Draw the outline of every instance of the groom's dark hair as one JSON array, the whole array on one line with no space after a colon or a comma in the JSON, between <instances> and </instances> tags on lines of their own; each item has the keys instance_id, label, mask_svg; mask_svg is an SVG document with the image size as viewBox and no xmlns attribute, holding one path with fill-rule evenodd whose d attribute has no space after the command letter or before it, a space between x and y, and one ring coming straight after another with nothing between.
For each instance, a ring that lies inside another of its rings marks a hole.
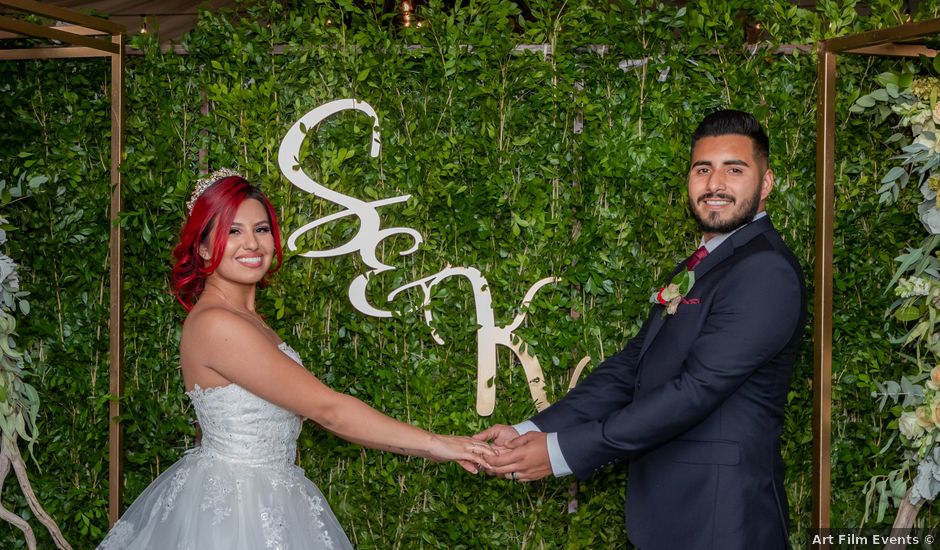
<instances>
[{"instance_id":1,"label":"groom's dark hair","mask_svg":"<svg viewBox=\"0 0 940 550\"><path fill-rule=\"evenodd\" d=\"M707 115L700 123L692 135L690 153L700 138L728 135L742 135L748 137L752 140L754 148L754 154L757 159L767 165L769 158L769 139L760 124L754 116L746 112L735 110L720 110Z\"/></svg>"}]
</instances>

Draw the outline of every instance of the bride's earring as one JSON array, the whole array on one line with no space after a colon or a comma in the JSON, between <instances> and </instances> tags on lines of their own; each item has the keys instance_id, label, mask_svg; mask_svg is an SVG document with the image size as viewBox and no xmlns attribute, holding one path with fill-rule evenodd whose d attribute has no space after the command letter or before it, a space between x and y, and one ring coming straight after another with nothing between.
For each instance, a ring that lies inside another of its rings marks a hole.
<instances>
[{"instance_id":1,"label":"bride's earring","mask_svg":"<svg viewBox=\"0 0 940 550\"><path fill-rule=\"evenodd\" d=\"M205 248L200 247L199 252L200 257L205 261L209 261L211 257L208 252Z\"/></svg>"}]
</instances>

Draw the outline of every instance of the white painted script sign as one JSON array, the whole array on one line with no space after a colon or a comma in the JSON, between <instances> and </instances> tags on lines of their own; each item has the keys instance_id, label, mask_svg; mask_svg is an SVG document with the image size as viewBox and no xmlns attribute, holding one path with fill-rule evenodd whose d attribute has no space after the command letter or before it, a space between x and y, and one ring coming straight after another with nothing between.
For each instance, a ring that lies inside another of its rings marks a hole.
<instances>
[{"instance_id":1,"label":"white painted script sign","mask_svg":"<svg viewBox=\"0 0 940 550\"><path fill-rule=\"evenodd\" d=\"M308 130L334 114L348 110L361 112L373 119L371 157L377 157L381 149L378 115L369 104L355 99L341 99L324 104L308 112L291 126L280 145L278 159L280 170L298 188L343 207L341 211L312 221L295 230L287 239L288 249L296 251L298 239L307 232L334 221L353 215L359 220L358 230L350 240L332 249L303 251L300 255L311 258L325 258L358 253L369 270L356 276L349 286L348 296L353 306L366 315L388 318L396 314L381 305L373 305L367 297L367 289L372 276L396 269L377 259L377 250L382 241L392 236L404 234L413 239L413 245L400 255L409 255L417 251L423 240L422 234L411 228L391 227L382 229L378 208L407 201L411 195L404 195L372 201L365 201L330 189L313 180L300 166L300 151ZM497 346L503 346L511 350L523 366L531 396L538 411L548 406L544 388L544 377L538 358L528 353L522 340L512 333L525 321L527 307L540 288L559 280L552 277L539 280L528 289L521 303L521 312L507 326L497 326L492 305L492 298L486 278L478 269L471 267L447 267L439 272L396 288L386 298L389 303L401 293L410 289L420 289L424 295L422 306L425 322L430 326L432 321L430 305L433 288L445 279L456 276L465 277L472 286L477 324L477 386L476 409L481 416L489 416L494 411L496 390L495 386ZM586 356L577 366L571 380L572 387L590 358ZM432 330L432 336L439 345L444 341Z\"/></svg>"}]
</instances>

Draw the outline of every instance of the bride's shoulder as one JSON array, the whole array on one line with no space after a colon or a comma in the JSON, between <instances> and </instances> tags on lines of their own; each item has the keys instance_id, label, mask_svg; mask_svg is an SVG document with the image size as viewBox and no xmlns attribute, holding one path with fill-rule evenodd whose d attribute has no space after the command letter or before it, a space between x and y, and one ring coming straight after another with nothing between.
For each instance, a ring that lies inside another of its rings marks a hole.
<instances>
[{"instance_id":1,"label":"bride's shoulder","mask_svg":"<svg viewBox=\"0 0 940 550\"><path fill-rule=\"evenodd\" d=\"M238 334L255 332L251 324L245 318L230 310L220 306L208 305L201 307L196 306L187 316L184 322L182 335L183 339L193 338L197 340L212 339L221 336L229 337Z\"/></svg>"}]
</instances>

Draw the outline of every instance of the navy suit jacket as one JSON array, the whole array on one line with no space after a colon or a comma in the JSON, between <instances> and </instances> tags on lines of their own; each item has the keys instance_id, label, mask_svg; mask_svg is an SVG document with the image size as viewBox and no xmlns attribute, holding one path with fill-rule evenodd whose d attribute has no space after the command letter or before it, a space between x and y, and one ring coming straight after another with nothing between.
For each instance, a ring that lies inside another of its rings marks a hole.
<instances>
[{"instance_id":1,"label":"navy suit jacket","mask_svg":"<svg viewBox=\"0 0 940 550\"><path fill-rule=\"evenodd\" d=\"M639 332L622 351L608 358L565 397L532 419L543 432L557 432L560 449L572 471L582 480L613 461L629 460L626 514L628 538L641 549L783 549L788 547L788 506L783 484L784 466L780 451L780 437L791 374L806 321L806 292L801 267L766 216L741 228L695 266L696 280L686 299L698 299L698 303L682 303L675 314L663 316L664 307L656 304Z\"/></svg>"}]
</instances>

